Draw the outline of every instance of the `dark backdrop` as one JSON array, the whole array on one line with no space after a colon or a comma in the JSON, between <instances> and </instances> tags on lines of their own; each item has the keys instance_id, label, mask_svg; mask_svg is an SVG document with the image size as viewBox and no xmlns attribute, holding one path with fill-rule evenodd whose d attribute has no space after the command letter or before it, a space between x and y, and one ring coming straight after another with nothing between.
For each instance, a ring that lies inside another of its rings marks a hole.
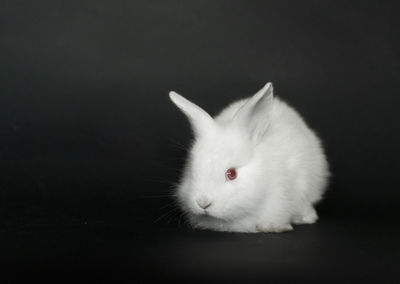
<instances>
[{"instance_id":1,"label":"dark backdrop","mask_svg":"<svg viewBox=\"0 0 400 284\"><path fill-rule=\"evenodd\" d=\"M185 280L269 280L275 282L294 280L348 280L395 279L395 268L399 266L398 236L399 198L398 168L400 84L399 52L400 48L398 10L394 1L82 1L1 1L0 6L0 198L0 229L2 269L6 269L17 283L16 275L36 275L30 280L52 277L58 281L82 271L89 278L104 279L102 275L124 279L156 276ZM295 232L278 235L250 235L192 231L187 228L169 197L171 184L178 179L191 133L187 120L168 100L168 90L175 90L215 114L231 101L252 94L269 81L273 81L277 95L294 106L323 139L333 174L328 194L319 207L321 219L318 225L297 227Z\"/></svg>"}]
</instances>

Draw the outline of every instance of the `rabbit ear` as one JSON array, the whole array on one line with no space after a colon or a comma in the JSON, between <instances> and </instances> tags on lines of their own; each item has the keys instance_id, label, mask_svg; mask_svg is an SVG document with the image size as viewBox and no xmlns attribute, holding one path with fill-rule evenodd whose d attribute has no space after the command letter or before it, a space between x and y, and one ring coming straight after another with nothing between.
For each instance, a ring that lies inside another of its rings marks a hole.
<instances>
[{"instance_id":1,"label":"rabbit ear","mask_svg":"<svg viewBox=\"0 0 400 284\"><path fill-rule=\"evenodd\" d=\"M247 132L251 139L258 141L265 133L269 125L273 106L273 88L272 83L267 83L263 88L254 95L238 110L233 118L233 122L243 129Z\"/></svg>"},{"instance_id":2,"label":"rabbit ear","mask_svg":"<svg viewBox=\"0 0 400 284\"><path fill-rule=\"evenodd\" d=\"M196 135L200 135L208 130L213 126L214 122L213 118L205 111L201 108L188 100L182 96L173 91L168 94L170 98L175 105L182 110L184 114L188 117L194 131Z\"/></svg>"}]
</instances>

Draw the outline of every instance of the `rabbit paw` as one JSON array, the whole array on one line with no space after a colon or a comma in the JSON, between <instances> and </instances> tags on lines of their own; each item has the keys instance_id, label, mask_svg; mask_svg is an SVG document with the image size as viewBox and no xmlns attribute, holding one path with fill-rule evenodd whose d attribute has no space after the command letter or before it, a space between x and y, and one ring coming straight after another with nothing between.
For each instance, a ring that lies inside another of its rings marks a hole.
<instances>
[{"instance_id":1,"label":"rabbit paw","mask_svg":"<svg viewBox=\"0 0 400 284\"><path fill-rule=\"evenodd\" d=\"M318 219L318 216L314 208L308 208L303 214L295 216L293 219L293 223L297 225L302 224L311 224L315 223Z\"/></svg>"},{"instance_id":2,"label":"rabbit paw","mask_svg":"<svg viewBox=\"0 0 400 284\"><path fill-rule=\"evenodd\" d=\"M267 225L257 225L256 228L257 231L267 233L277 233L289 231L293 230L293 229L292 225L288 224L277 225L275 224L269 224Z\"/></svg>"}]
</instances>

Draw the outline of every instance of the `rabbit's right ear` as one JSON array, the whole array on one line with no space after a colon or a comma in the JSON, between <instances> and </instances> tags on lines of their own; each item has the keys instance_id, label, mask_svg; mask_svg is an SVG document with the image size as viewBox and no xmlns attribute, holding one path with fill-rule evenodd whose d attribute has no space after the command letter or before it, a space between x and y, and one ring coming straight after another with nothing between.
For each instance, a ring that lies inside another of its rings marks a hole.
<instances>
[{"instance_id":1,"label":"rabbit's right ear","mask_svg":"<svg viewBox=\"0 0 400 284\"><path fill-rule=\"evenodd\" d=\"M273 107L274 100L273 93L273 88L272 83L267 83L263 88L254 95L248 99L246 103L236 112L232 120L247 133L250 138L257 142L261 139L267 130L269 126Z\"/></svg>"},{"instance_id":2,"label":"rabbit's right ear","mask_svg":"<svg viewBox=\"0 0 400 284\"><path fill-rule=\"evenodd\" d=\"M177 107L181 109L183 113L187 116L192 126L193 130L196 135L201 135L201 134L210 130L210 127L213 127L214 121L212 117L205 111L201 108L195 104L191 102L182 96L173 91L169 92L169 96L172 101Z\"/></svg>"}]
</instances>

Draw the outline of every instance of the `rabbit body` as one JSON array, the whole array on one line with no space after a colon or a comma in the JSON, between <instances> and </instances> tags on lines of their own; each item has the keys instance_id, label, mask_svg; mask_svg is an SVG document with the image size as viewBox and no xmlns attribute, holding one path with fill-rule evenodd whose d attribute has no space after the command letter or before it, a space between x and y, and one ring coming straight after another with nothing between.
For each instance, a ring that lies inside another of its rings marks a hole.
<instances>
[{"instance_id":1,"label":"rabbit body","mask_svg":"<svg viewBox=\"0 0 400 284\"><path fill-rule=\"evenodd\" d=\"M177 198L193 227L221 231L244 232L281 232L293 229L292 224L312 224L318 219L314 206L321 198L326 188L329 175L328 164L320 140L294 109L281 100L273 96L272 84L268 84L252 97L238 101L230 105L218 115L212 118L202 109L174 92L170 92L171 99L188 117L193 127L195 138L176 192ZM235 178L228 174L228 169L234 169Z\"/></svg>"}]
</instances>

